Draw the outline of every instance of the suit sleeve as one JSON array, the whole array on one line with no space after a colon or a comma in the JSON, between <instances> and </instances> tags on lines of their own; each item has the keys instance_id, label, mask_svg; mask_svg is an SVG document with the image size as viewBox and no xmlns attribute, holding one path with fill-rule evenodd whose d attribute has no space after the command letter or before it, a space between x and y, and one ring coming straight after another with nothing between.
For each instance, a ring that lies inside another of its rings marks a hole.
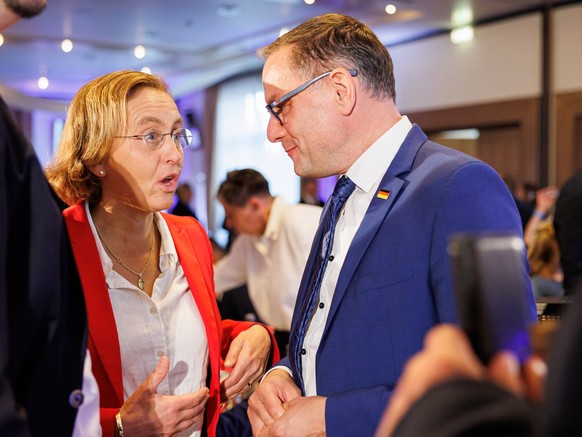
<instances>
[{"instance_id":1,"label":"suit sleeve","mask_svg":"<svg viewBox=\"0 0 582 437\"><path fill-rule=\"evenodd\" d=\"M536 423L534 411L528 404L492 383L461 379L435 387L419 400L402 420L395 431L392 437L416 437L420 436L443 437L477 437L481 436L512 437L532 437L541 435L541 427Z\"/></svg>"},{"instance_id":2,"label":"suit sleeve","mask_svg":"<svg viewBox=\"0 0 582 437\"><path fill-rule=\"evenodd\" d=\"M450 236L458 232L500 232L523 237L522 227L515 202L509 191L494 169L483 163L474 161L463 166L452 172L446 184L436 217L434 230L432 234L430 267L431 273L431 284L440 322L457 322L456 305L450 302L453 288L453 278L447 248ZM531 322L537 321L537 313L529 275L529 265L525 248L522 254L522 275L527 286L524 291Z\"/></svg>"}]
</instances>

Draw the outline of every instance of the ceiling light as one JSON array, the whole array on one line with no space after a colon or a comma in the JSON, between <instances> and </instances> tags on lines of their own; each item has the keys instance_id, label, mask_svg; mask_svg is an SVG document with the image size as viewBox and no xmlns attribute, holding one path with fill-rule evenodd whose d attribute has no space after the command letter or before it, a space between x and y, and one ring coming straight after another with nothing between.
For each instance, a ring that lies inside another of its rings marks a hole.
<instances>
[{"instance_id":1,"label":"ceiling light","mask_svg":"<svg viewBox=\"0 0 582 437\"><path fill-rule=\"evenodd\" d=\"M2 34L0 34L0 46L2 46L4 42L4 38Z\"/></svg>"},{"instance_id":2,"label":"ceiling light","mask_svg":"<svg viewBox=\"0 0 582 437\"><path fill-rule=\"evenodd\" d=\"M463 26L452 30L450 34L450 39L453 44L461 44L469 42L473 40L474 34L474 30L472 26L468 25L469 26Z\"/></svg>"},{"instance_id":3,"label":"ceiling light","mask_svg":"<svg viewBox=\"0 0 582 437\"><path fill-rule=\"evenodd\" d=\"M304 0L305 3L309 5L311 5L315 3L315 0Z\"/></svg>"},{"instance_id":4,"label":"ceiling light","mask_svg":"<svg viewBox=\"0 0 582 437\"><path fill-rule=\"evenodd\" d=\"M285 27L281 28L281 29L279 33L279 37L280 37L289 32L289 29Z\"/></svg>"},{"instance_id":5,"label":"ceiling light","mask_svg":"<svg viewBox=\"0 0 582 437\"><path fill-rule=\"evenodd\" d=\"M391 15L396 13L396 6L392 4L388 4L385 8L386 13Z\"/></svg>"},{"instance_id":6,"label":"ceiling light","mask_svg":"<svg viewBox=\"0 0 582 437\"><path fill-rule=\"evenodd\" d=\"M69 39L64 39L61 44L61 48L63 52L68 53L73 49L73 44L71 40Z\"/></svg>"},{"instance_id":7,"label":"ceiling light","mask_svg":"<svg viewBox=\"0 0 582 437\"><path fill-rule=\"evenodd\" d=\"M137 45L134 50L134 54L137 59L142 59L144 58L146 54L146 50L144 46L142 45Z\"/></svg>"},{"instance_id":8,"label":"ceiling light","mask_svg":"<svg viewBox=\"0 0 582 437\"><path fill-rule=\"evenodd\" d=\"M241 14L240 13L240 9L237 5L224 3L224 4L219 5L217 11L219 16L224 17L236 17Z\"/></svg>"},{"instance_id":9,"label":"ceiling light","mask_svg":"<svg viewBox=\"0 0 582 437\"><path fill-rule=\"evenodd\" d=\"M150 68L146 66L144 66L141 70L141 72L148 74L150 74L151 76L152 73Z\"/></svg>"},{"instance_id":10,"label":"ceiling light","mask_svg":"<svg viewBox=\"0 0 582 437\"><path fill-rule=\"evenodd\" d=\"M469 3L463 3L456 7L452 14L451 20L454 26L461 26L470 24L473 20L473 11Z\"/></svg>"},{"instance_id":11,"label":"ceiling light","mask_svg":"<svg viewBox=\"0 0 582 437\"><path fill-rule=\"evenodd\" d=\"M39 78L37 82L38 87L43 90L47 89L49 85L49 80L44 76L43 76Z\"/></svg>"}]
</instances>

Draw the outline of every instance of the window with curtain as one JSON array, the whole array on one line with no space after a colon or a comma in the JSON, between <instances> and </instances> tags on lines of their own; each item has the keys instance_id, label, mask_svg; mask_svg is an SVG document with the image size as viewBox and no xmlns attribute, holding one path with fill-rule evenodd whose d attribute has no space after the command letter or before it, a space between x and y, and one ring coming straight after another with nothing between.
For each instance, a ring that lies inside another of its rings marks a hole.
<instances>
[{"instance_id":1,"label":"window with curtain","mask_svg":"<svg viewBox=\"0 0 582 437\"><path fill-rule=\"evenodd\" d=\"M299 177L294 173L292 160L288 157L279 143L270 143L267 138L266 131L269 115L265 107L265 102L260 73L230 80L219 87L217 100L215 142L211 185L215 212L214 217L213 236L221 244L226 244L227 232L223 230L224 212L215 195L219 185L225 179L227 171L244 168L252 168L262 173L269 182L270 190L273 195L279 195L285 198L287 202L294 203L299 201Z\"/></svg>"}]
</instances>

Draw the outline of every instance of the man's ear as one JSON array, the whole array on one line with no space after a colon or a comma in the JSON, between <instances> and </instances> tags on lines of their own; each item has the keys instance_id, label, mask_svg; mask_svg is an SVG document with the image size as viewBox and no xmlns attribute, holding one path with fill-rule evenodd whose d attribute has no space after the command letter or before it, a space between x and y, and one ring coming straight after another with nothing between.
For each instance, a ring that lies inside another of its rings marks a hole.
<instances>
[{"instance_id":1,"label":"man's ear","mask_svg":"<svg viewBox=\"0 0 582 437\"><path fill-rule=\"evenodd\" d=\"M106 171L104 165L102 164L92 166L88 166L89 171L96 176L100 178L104 177L106 175Z\"/></svg>"},{"instance_id":2,"label":"man's ear","mask_svg":"<svg viewBox=\"0 0 582 437\"><path fill-rule=\"evenodd\" d=\"M350 115L354 108L356 103L357 88L356 85L356 79L352 77L348 70L341 68L336 68L331 74L332 85L334 88L336 103L338 104L339 110L342 115Z\"/></svg>"},{"instance_id":3,"label":"man's ear","mask_svg":"<svg viewBox=\"0 0 582 437\"><path fill-rule=\"evenodd\" d=\"M249 208L254 212L260 208L260 204L259 199L255 196L250 196L245 206Z\"/></svg>"}]
</instances>

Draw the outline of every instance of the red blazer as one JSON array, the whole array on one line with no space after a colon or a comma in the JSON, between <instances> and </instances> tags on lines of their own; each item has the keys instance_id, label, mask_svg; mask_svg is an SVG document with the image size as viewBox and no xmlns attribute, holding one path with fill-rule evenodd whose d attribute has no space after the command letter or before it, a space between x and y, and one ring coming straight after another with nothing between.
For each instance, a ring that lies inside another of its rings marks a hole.
<instances>
[{"instance_id":1,"label":"red blazer","mask_svg":"<svg viewBox=\"0 0 582 437\"><path fill-rule=\"evenodd\" d=\"M99 387L100 397L100 419L104 436L113 436L114 418L124 401L123 396L122 370L117 329L105 279L96 244L87 217L84 204L79 204L66 209L63 213L70 237L74 255L82 282L87 308L89 332L88 343L93 365L92 369ZM214 288L211 245L201 224L190 217L180 217L167 214L163 214L172 236L180 262L205 325L209 350L210 397L206 405L206 419L208 436L214 436L220 411L219 374L222 361L226 354L232 340L240 333L256 323L221 320L217 306ZM273 335L270 330L274 350L271 365L279 359Z\"/></svg>"}]
</instances>

